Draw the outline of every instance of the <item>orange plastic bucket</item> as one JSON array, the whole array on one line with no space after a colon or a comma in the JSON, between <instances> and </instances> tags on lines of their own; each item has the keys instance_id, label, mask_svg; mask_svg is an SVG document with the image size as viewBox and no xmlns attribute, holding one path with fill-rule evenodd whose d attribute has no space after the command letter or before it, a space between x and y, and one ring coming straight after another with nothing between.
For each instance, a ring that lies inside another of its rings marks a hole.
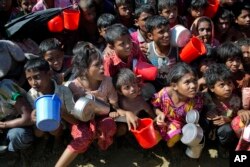
<instances>
[{"instance_id":1,"label":"orange plastic bucket","mask_svg":"<svg viewBox=\"0 0 250 167\"><path fill-rule=\"evenodd\" d=\"M61 15L58 15L56 16L49 21L48 20L47 26L48 24L48 28L50 32L62 32L64 28L63 19Z\"/></svg>"},{"instance_id":2,"label":"orange plastic bucket","mask_svg":"<svg viewBox=\"0 0 250 167\"><path fill-rule=\"evenodd\" d=\"M156 67L151 64L145 62L139 61L138 61L135 66L134 69L134 73L137 75L141 75L142 79L145 80L155 80L155 79L157 76L158 71L157 67Z\"/></svg>"},{"instance_id":3,"label":"orange plastic bucket","mask_svg":"<svg viewBox=\"0 0 250 167\"><path fill-rule=\"evenodd\" d=\"M196 37L192 37L185 47L184 46L180 52L180 59L184 62L189 63L196 59L202 55L206 53L206 48L204 44L201 40Z\"/></svg>"},{"instance_id":4,"label":"orange plastic bucket","mask_svg":"<svg viewBox=\"0 0 250 167\"><path fill-rule=\"evenodd\" d=\"M208 3L209 3L204 12L204 16L206 16L212 18L214 17L217 12L219 7L219 2L220 4L219 0L209 0Z\"/></svg>"},{"instance_id":5,"label":"orange plastic bucket","mask_svg":"<svg viewBox=\"0 0 250 167\"><path fill-rule=\"evenodd\" d=\"M70 30L74 30L78 29L79 22L80 16L80 11L71 9L67 9L63 11L64 21L64 28Z\"/></svg>"},{"instance_id":6,"label":"orange plastic bucket","mask_svg":"<svg viewBox=\"0 0 250 167\"><path fill-rule=\"evenodd\" d=\"M149 118L139 119L139 127L136 129L131 129L131 131L134 135L136 139L142 148L143 147L145 149L151 148L157 144L161 139L161 137L158 131L155 130L153 124L153 120Z\"/></svg>"}]
</instances>

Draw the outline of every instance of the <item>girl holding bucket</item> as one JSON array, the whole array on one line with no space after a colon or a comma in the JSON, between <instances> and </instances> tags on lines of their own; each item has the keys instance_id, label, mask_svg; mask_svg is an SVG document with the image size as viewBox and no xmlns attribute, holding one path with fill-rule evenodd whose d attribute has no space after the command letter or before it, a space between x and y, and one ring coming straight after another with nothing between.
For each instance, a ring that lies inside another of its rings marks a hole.
<instances>
[{"instance_id":1,"label":"girl holding bucket","mask_svg":"<svg viewBox=\"0 0 250 167\"><path fill-rule=\"evenodd\" d=\"M203 103L202 97L197 93L197 78L194 72L190 66L184 63L178 63L168 72L168 82L170 86L165 87L155 94L152 100L152 103L155 108L155 112L157 116L156 119L157 127L162 137L162 139L166 141L168 147L172 147L180 140L181 134L181 130L185 123L186 123L185 119L187 112L193 109L200 111L202 107Z\"/></svg>"},{"instance_id":2,"label":"girl holding bucket","mask_svg":"<svg viewBox=\"0 0 250 167\"><path fill-rule=\"evenodd\" d=\"M74 55L73 62L76 74L76 79L71 82L69 86L73 94L75 100L87 94L92 94L97 98L107 103L114 105L117 103L117 94L113 86L111 78L104 76L104 71L102 58L100 53L96 47L90 43L86 42L78 42L73 50ZM96 116L89 119L91 120L86 120L86 122L81 121L77 124L73 124L71 128L71 134L73 139L67 147L64 152L59 159L55 166L58 167L67 166L77 157L79 153L85 153L89 147L96 138L98 141L98 145L101 150L106 150L113 142L113 137L116 131L116 125L113 119L107 116L109 115L105 113L101 115L94 114Z\"/></svg>"}]
</instances>

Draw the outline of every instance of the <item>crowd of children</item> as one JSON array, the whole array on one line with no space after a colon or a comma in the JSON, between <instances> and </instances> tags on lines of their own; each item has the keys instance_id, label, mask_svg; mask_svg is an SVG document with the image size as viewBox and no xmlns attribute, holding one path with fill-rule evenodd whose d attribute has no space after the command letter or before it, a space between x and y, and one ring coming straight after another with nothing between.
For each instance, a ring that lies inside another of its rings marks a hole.
<instances>
[{"instance_id":1,"label":"crowd of children","mask_svg":"<svg viewBox=\"0 0 250 167\"><path fill-rule=\"evenodd\" d=\"M155 121L154 126L161 136L167 147L172 148L177 142L181 141L183 125L187 124L185 117L190 110L197 110L200 115L199 123L203 130L205 139L200 142L214 141L219 149L219 155L226 159L230 150L245 150L250 151L250 143L242 137L244 127L250 123L250 96L243 100L242 90L250 85L250 3L246 0L158 0L152 1L120 0L0 0L0 145L6 145L0 152L7 152L12 155L25 151L38 138L51 135L55 138L55 142L62 140L65 129L69 129L71 138L61 156L56 163L57 167L68 166L80 154L86 152L95 139L100 150L107 150L117 138L125 136L129 130L138 128L140 118L149 117ZM22 38L9 38L4 25L16 18L30 13L57 7L65 8L69 6L75 10L80 10L80 16L78 29L74 31L65 30L60 33L49 33L50 38L43 39L38 32L35 37L22 35ZM36 98L47 94L57 94L62 101L61 114L62 119L59 128L52 132L46 133L40 130L35 126L36 118L36 111L34 105ZM193 36L200 40L206 48L206 53L191 62L182 62L180 55L182 48L175 46L170 42L171 37L171 28L177 25L181 25L187 28ZM110 112L106 114L95 113L82 121L73 115L75 102L80 98L89 94L110 105ZM136 61L150 64L158 69L157 74L154 80L146 80L135 72ZM207 10L215 2L219 5L214 14ZM119 117L124 117L123 121L117 121Z\"/></svg>"}]
</instances>

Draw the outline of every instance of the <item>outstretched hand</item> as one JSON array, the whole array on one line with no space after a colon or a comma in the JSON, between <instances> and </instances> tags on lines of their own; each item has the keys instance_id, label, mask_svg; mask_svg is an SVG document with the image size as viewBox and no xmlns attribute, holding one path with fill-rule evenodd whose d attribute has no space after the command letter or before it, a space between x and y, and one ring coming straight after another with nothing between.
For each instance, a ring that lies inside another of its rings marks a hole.
<instances>
[{"instance_id":1,"label":"outstretched hand","mask_svg":"<svg viewBox=\"0 0 250 167\"><path fill-rule=\"evenodd\" d=\"M138 123L139 118L134 114L133 113L128 111L127 113L126 111L126 118L128 126L128 129L131 130L131 128L136 129L137 129L138 125L139 121Z\"/></svg>"}]
</instances>

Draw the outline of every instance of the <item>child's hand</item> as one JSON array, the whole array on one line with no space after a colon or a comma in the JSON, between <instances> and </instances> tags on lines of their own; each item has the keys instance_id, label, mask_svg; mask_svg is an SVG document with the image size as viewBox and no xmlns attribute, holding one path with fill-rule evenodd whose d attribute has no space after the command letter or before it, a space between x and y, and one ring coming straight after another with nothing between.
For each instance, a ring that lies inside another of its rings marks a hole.
<instances>
[{"instance_id":1,"label":"child's hand","mask_svg":"<svg viewBox=\"0 0 250 167\"><path fill-rule=\"evenodd\" d=\"M109 117L114 118L120 117L118 116L120 115L116 112L114 111L109 113Z\"/></svg>"},{"instance_id":2,"label":"child's hand","mask_svg":"<svg viewBox=\"0 0 250 167\"><path fill-rule=\"evenodd\" d=\"M157 125L162 126L166 126L165 120L165 116L163 112L161 113L159 113L156 118L156 121Z\"/></svg>"},{"instance_id":3,"label":"child's hand","mask_svg":"<svg viewBox=\"0 0 250 167\"><path fill-rule=\"evenodd\" d=\"M128 126L128 129L131 130L131 128L136 129L138 126L138 117L134 114L133 113L128 111L127 113L126 111L126 118Z\"/></svg>"},{"instance_id":4,"label":"child's hand","mask_svg":"<svg viewBox=\"0 0 250 167\"><path fill-rule=\"evenodd\" d=\"M223 116L217 116L212 119L214 125L221 126L227 123L231 122L231 118Z\"/></svg>"},{"instance_id":5,"label":"child's hand","mask_svg":"<svg viewBox=\"0 0 250 167\"><path fill-rule=\"evenodd\" d=\"M238 114L240 117L241 121L245 124L249 123L250 121L250 110L245 110L243 111L238 113Z\"/></svg>"},{"instance_id":6,"label":"child's hand","mask_svg":"<svg viewBox=\"0 0 250 167\"><path fill-rule=\"evenodd\" d=\"M143 53L144 54L146 55L148 51L148 45L145 41L145 43L140 43L139 46L140 49Z\"/></svg>"}]
</instances>

